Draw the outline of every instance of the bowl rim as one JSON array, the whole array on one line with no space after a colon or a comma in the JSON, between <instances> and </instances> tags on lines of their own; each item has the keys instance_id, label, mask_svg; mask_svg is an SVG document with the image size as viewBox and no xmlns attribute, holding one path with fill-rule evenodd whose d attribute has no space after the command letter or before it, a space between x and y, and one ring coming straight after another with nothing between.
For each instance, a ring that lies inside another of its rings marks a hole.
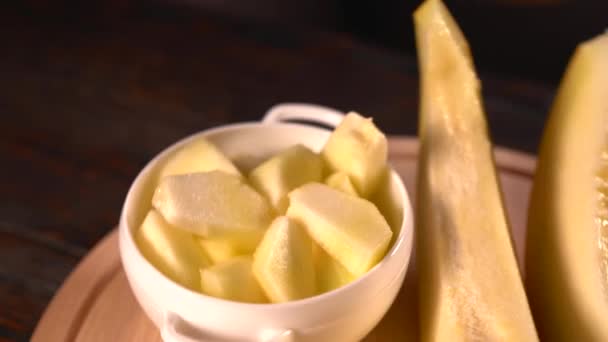
<instances>
[{"instance_id":1,"label":"bowl rim","mask_svg":"<svg viewBox=\"0 0 608 342\"><path fill-rule=\"evenodd\" d=\"M185 293L202 301L235 308L268 311L286 310L314 304L325 301L329 298L355 291L365 283L370 281L372 275L378 273L383 266L390 260L398 256L397 252L404 248L410 248L405 253L403 263L399 269L392 278L386 281L386 285L377 289L378 292L391 285L399 276L401 272L409 267L412 258L414 229L413 224L413 210L407 189L401 178L389 162L390 175L397 186L402 203L402 218L399 233L382 259L364 274L346 285L323 293L300 299L279 303L251 303L234 301L210 296L185 287L162 273L144 257L136 244L132 233L134 228L129 226L127 218L127 209L135 207L131 203L135 194L135 185L143 181L156 164L171 153L194 139L228 131L262 127L275 127L287 129L308 129L325 132L329 135L332 132L328 129L302 123L247 121L222 125L199 131L178 140L154 155L138 173L130 185L121 210L119 229L121 240L127 244L120 243L121 262L124 267L127 256L123 249L128 248L132 250L138 264L144 265L148 274L152 274L174 291Z\"/></svg>"}]
</instances>

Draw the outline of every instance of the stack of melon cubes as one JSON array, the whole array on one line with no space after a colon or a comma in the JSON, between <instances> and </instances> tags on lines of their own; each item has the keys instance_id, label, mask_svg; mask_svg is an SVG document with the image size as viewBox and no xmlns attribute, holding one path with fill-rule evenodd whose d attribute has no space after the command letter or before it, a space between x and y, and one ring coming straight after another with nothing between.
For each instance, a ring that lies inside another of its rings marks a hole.
<instances>
[{"instance_id":1,"label":"stack of melon cubes","mask_svg":"<svg viewBox=\"0 0 608 342\"><path fill-rule=\"evenodd\" d=\"M338 288L360 277L381 260L389 247L393 233L385 217L369 198L376 192L382 179L388 177L386 138L369 119L350 112L331 135L320 154L296 144L264 161L245 175L214 145L201 137L190 142L170 156L160 170L158 184L153 196L151 209L134 235L140 251L158 270L176 282L194 291L229 300L256 303L276 303L306 298Z\"/></svg>"}]
</instances>

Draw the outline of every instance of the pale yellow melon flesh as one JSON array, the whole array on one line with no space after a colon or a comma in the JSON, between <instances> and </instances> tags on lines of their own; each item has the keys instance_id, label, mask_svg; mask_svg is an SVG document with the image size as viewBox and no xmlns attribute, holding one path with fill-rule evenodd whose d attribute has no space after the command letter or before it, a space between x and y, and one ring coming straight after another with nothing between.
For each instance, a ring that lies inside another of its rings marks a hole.
<instances>
[{"instance_id":1,"label":"pale yellow melon flesh","mask_svg":"<svg viewBox=\"0 0 608 342\"><path fill-rule=\"evenodd\" d=\"M325 251L338 261L353 275L360 276L365 273L379 261L385 254L392 236L392 232L386 220L372 203L364 199L349 195L323 184L315 183L309 183L289 193L290 205L287 211L287 216L296 220L304 225L311 236Z\"/></svg>"},{"instance_id":2,"label":"pale yellow melon flesh","mask_svg":"<svg viewBox=\"0 0 608 342\"><path fill-rule=\"evenodd\" d=\"M252 188L240 177L221 171L212 171L201 173L196 173L166 177L162 179L154 194L152 202L154 207L163 215L166 220L174 226L191 232L206 238L219 238L265 230L272 220L274 213L266 199Z\"/></svg>"},{"instance_id":3,"label":"pale yellow melon flesh","mask_svg":"<svg viewBox=\"0 0 608 342\"><path fill-rule=\"evenodd\" d=\"M203 138L197 138L179 149L169 156L165 163L160 170L160 179L164 178L165 176L219 170L239 176L240 172L234 165L215 145Z\"/></svg>"},{"instance_id":4,"label":"pale yellow melon flesh","mask_svg":"<svg viewBox=\"0 0 608 342\"><path fill-rule=\"evenodd\" d=\"M188 288L198 291L200 287L199 268L210 266L210 262L199 245L197 243L194 236L190 233L176 228L169 225L157 211L153 209L148 213L139 229L135 231L134 236L136 243L144 257L160 271L168 277Z\"/></svg>"},{"instance_id":5,"label":"pale yellow melon flesh","mask_svg":"<svg viewBox=\"0 0 608 342\"><path fill-rule=\"evenodd\" d=\"M318 244L314 243L313 252L313 257L315 261L315 265L317 285L317 291L319 294L334 290L348 284L357 278L348 272L345 267L321 248Z\"/></svg>"},{"instance_id":6,"label":"pale yellow melon flesh","mask_svg":"<svg viewBox=\"0 0 608 342\"><path fill-rule=\"evenodd\" d=\"M346 115L343 120L330 136L322 151L322 155L332 171L341 171L347 173L360 195L366 197L374 191L379 181L387 162L388 150L386 137L373 123L371 118L365 118L356 113L352 112Z\"/></svg>"},{"instance_id":7,"label":"pale yellow melon flesh","mask_svg":"<svg viewBox=\"0 0 608 342\"><path fill-rule=\"evenodd\" d=\"M257 303L268 303L263 291L252 273L252 261L251 257L237 257L222 262L211 267L200 270L200 275L201 289L204 294L224 299L242 302Z\"/></svg>"},{"instance_id":8,"label":"pale yellow melon flesh","mask_svg":"<svg viewBox=\"0 0 608 342\"><path fill-rule=\"evenodd\" d=\"M325 180L325 184L335 189L354 196L358 196L357 191L350 179L347 173L343 172L336 172L332 174Z\"/></svg>"},{"instance_id":9,"label":"pale yellow melon flesh","mask_svg":"<svg viewBox=\"0 0 608 342\"><path fill-rule=\"evenodd\" d=\"M540 337L549 341L608 341L608 63L608 33L579 45L569 64L555 99L543 137L531 199L527 232L526 259L526 284Z\"/></svg>"},{"instance_id":10,"label":"pale yellow melon flesh","mask_svg":"<svg viewBox=\"0 0 608 342\"><path fill-rule=\"evenodd\" d=\"M316 291L315 271L313 261L313 243L305 229L298 223L284 216L281 216L275 219L265 234L263 239L255 252L254 257L253 271L256 278L264 290L267 297L274 303L285 302L304 298L314 295Z\"/></svg>"},{"instance_id":11,"label":"pale yellow melon flesh","mask_svg":"<svg viewBox=\"0 0 608 342\"><path fill-rule=\"evenodd\" d=\"M268 198L277 213L283 214L286 210L288 205L287 193L301 185L310 182L316 182L321 181L323 174L323 162L321 157L303 145L297 144L283 151L267 160L255 168L249 175L249 179L253 187Z\"/></svg>"},{"instance_id":12,"label":"pale yellow melon flesh","mask_svg":"<svg viewBox=\"0 0 608 342\"><path fill-rule=\"evenodd\" d=\"M252 255L264 234L264 230L256 230L248 232L243 232L236 234L213 239L199 238L200 244L205 252L214 264L230 259L236 256L245 255Z\"/></svg>"},{"instance_id":13,"label":"pale yellow melon flesh","mask_svg":"<svg viewBox=\"0 0 608 342\"><path fill-rule=\"evenodd\" d=\"M393 174L393 172L390 168L386 167L375 192L370 195L369 199L378 209L388 222L393 232L393 239L395 239L399 233L404 219L403 200L395 179L400 176Z\"/></svg>"},{"instance_id":14,"label":"pale yellow melon flesh","mask_svg":"<svg viewBox=\"0 0 608 342\"><path fill-rule=\"evenodd\" d=\"M417 46L421 76L421 105L419 135L421 142L421 150L418 173L417 244L417 258L419 275L421 334L421 341L538 341L537 336L515 257L500 191L480 95L480 85L477 79L467 43L457 25L442 2L438 0L426 0L414 13Z\"/></svg>"}]
</instances>

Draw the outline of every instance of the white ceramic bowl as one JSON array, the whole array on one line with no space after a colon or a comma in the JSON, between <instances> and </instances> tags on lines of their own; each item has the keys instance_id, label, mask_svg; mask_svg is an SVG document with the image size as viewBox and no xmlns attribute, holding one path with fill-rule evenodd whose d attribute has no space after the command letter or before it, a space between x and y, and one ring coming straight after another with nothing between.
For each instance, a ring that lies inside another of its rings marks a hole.
<instances>
[{"instance_id":1,"label":"white ceramic bowl","mask_svg":"<svg viewBox=\"0 0 608 342\"><path fill-rule=\"evenodd\" d=\"M285 120L302 120L335 127L342 119L341 113L324 107L301 104L284 104L273 107L267 114L262 122L231 124L201 132L180 141L168 148L148 163L132 184L125 201L120 221L119 234L121 258L129 282L134 294L146 313L159 328L164 341L352 341L359 340L372 330L390 307L402 285L412 251L413 225L412 210L406 189L400 178L393 170L391 176L390 190L397 203L397 214L402 215L401 226L392 246L383 260L362 277L348 285L333 291L309 298L280 304L252 304L227 301L191 291L174 282L155 269L140 253L134 242L132 232L138 227L149 208L157 166L175 149L197 137L204 136L242 166L246 167L296 143L300 143L316 151L320 150L330 134L329 130L309 125L281 122Z\"/></svg>"}]
</instances>

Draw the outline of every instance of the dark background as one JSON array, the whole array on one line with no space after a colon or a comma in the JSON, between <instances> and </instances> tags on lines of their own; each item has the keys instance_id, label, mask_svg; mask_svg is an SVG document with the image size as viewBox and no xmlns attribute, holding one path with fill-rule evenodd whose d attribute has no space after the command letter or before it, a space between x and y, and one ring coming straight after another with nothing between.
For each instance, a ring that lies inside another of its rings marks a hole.
<instances>
[{"instance_id":1,"label":"dark background","mask_svg":"<svg viewBox=\"0 0 608 342\"><path fill-rule=\"evenodd\" d=\"M411 13L421 1L397 0L259 0L255 1L227 0L101 0L84 1L63 0L24 0L15 5L28 17L32 15L41 20L60 21L81 21L85 23L103 23L111 25L155 7L159 15L172 11L185 15L189 12L203 11L220 14L253 22L275 23L279 25L298 26L327 31L346 33L375 46L411 54L415 53ZM608 2L601 0L447 0L446 3L458 21L469 41L479 69L487 72L556 84L571 53L578 43L603 32L608 26L605 19L608 8Z\"/></svg>"},{"instance_id":2,"label":"dark background","mask_svg":"<svg viewBox=\"0 0 608 342\"><path fill-rule=\"evenodd\" d=\"M411 13L419 1L275 0L211 0L159 1L107 0L103 1L25 0L0 2L0 244L0 341L27 341L46 305L69 272L96 242L115 227L124 196L133 178L145 163L166 146L191 133L230 122L257 120L274 103L290 101L312 102L371 115L387 133L416 135L418 84ZM494 143L535 154L557 82L576 43L604 31L608 2L563 0L446 0L470 42L483 85L483 95Z\"/></svg>"}]
</instances>

